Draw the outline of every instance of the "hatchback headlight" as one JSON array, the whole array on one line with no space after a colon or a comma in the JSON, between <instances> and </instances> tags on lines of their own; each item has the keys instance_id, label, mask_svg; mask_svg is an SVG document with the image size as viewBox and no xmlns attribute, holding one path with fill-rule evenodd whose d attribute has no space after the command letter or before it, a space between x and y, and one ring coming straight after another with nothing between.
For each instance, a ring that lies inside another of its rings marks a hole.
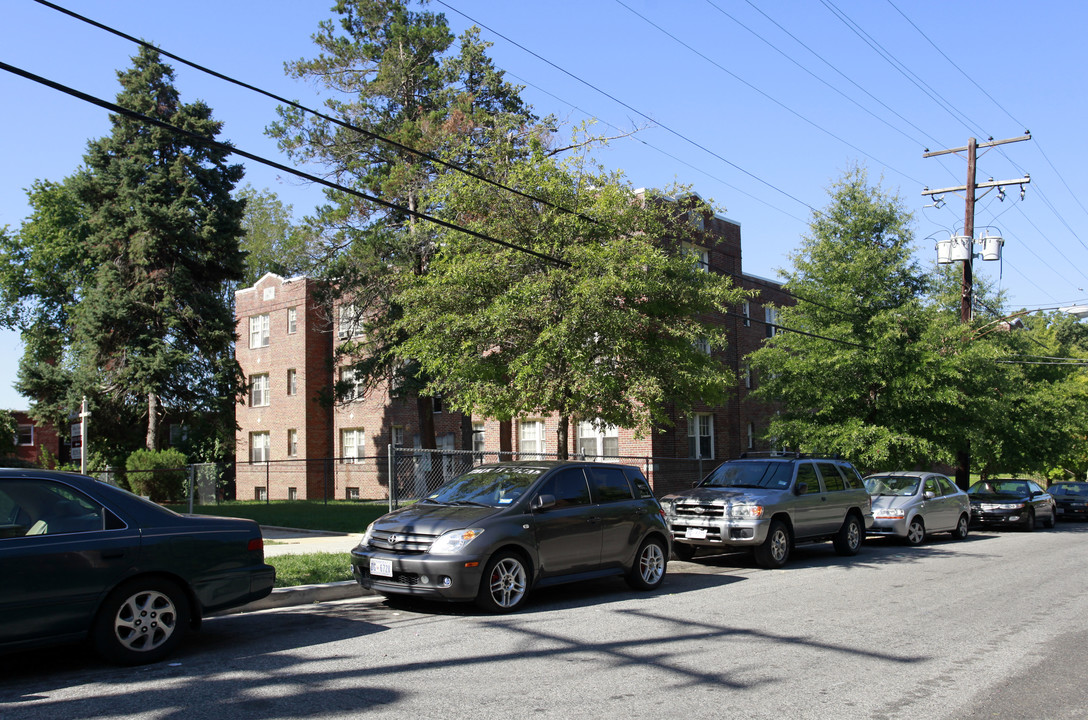
<instances>
[{"instance_id":1,"label":"hatchback headlight","mask_svg":"<svg viewBox=\"0 0 1088 720\"><path fill-rule=\"evenodd\" d=\"M456 554L460 552L474 539L483 533L485 529L479 528L471 528L469 529L461 529L447 532L440 536L432 545L429 552L436 555Z\"/></svg>"},{"instance_id":2,"label":"hatchback headlight","mask_svg":"<svg viewBox=\"0 0 1088 720\"><path fill-rule=\"evenodd\" d=\"M873 510L874 517L879 518L883 518L894 519L903 518L906 512L901 508L879 508Z\"/></svg>"},{"instance_id":3,"label":"hatchback headlight","mask_svg":"<svg viewBox=\"0 0 1088 720\"><path fill-rule=\"evenodd\" d=\"M744 519L757 519L763 516L764 506L745 504L728 506L726 513L728 517Z\"/></svg>"}]
</instances>

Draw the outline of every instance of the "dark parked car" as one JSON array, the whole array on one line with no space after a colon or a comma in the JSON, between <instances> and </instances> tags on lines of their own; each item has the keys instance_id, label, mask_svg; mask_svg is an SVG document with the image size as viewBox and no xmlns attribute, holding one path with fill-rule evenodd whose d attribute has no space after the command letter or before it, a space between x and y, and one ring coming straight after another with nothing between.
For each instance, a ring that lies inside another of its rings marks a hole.
<instances>
[{"instance_id":1,"label":"dark parked car","mask_svg":"<svg viewBox=\"0 0 1088 720\"><path fill-rule=\"evenodd\" d=\"M1054 527L1057 516L1055 500L1034 481L1020 479L996 479L976 483L967 490L971 503L971 526L1019 527L1027 531L1034 530L1037 521L1043 522L1046 527Z\"/></svg>"},{"instance_id":2,"label":"dark parked car","mask_svg":"<svg viewBox=\"0 0 1088 720\"><path fill-rule=\"evenodd\" d=\"M259 526L251 520L182 516L124 490L81 475L37 470L0 469L0 649L7 650L90 639L99 653L111 661L127 664L159 661L177 647L188 628L198 628L204 614L240 605L269 595L274 583L275 569L264 563L262 538Z\"/></svg>"},{"instance_id":3,"label":"dark parked car","mask_svg":"<svg viewBox=\"0 0 1088 720\"><path fill-rule=\"evenodd\" d=\"M1053 483L1048 489L1056 504L1057 510L1058 519L1083 519L1088 518L1088 482L1076 481Z\"/></svg>"},{"instance_id":4,"label":"dark parked car","mask_svg":"<svg viewBox=\"0 0 1088 720\"><path fill-rule=\"evenodd\" d=\"M509 612L521 607L534 587L621 574L636 589L655 589L663 580L670 551L669 536L660 507L641 471L634 467L594 462L523 461L482 465L453 480L416 503L383 516L370 525L358 547L352 551L352 570L360 585L388 596L408 596L447 601L472 601L492 612Z\"/></svg>"}]
</instances>

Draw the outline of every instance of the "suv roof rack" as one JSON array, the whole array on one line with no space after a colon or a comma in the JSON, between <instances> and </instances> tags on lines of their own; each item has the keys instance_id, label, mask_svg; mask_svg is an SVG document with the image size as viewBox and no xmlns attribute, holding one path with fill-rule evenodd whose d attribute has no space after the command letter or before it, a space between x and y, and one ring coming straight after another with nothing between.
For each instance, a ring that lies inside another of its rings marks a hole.
<instances>
[{"instance_id":1,"label":"suv roof rack","mask_svg":"<svg viewBox=\"0 0 1088 720\"><path fill-rule=\"evenodd\" d=\"M841 456L837 453L830 454L810 453L805 453L796 451L774 450L769 451L752 451L744 452L739 455L739 459L758 458L790 458L797 459L802 458L825 459L842 460Z\"/></svg>"}]
</instances>

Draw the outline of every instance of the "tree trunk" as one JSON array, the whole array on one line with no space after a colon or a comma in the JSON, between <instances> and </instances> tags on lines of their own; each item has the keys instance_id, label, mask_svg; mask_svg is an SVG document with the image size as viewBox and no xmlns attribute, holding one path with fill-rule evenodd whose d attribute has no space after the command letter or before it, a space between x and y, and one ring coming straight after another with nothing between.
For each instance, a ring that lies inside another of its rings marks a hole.
<instances>
[{"instance_id":1,"label":"tree trunk","mask_svg":"<svg viewBox=\"0 0 1088 720\"><path fill-rule=\"evenodd\" d=\"M423 449L437 449L433 414L433 400L430 396L417 395L417 410L419 419L420 435L420 447Z\"/></svg>"},{"instance_id":2,"label":"tree trunk","mask_svg":"<svg viewBox=\"0 0 1088 720\"><path fill-rule=\"evenodd\" d=\"M569 434L569 417L561 413L558 418L557 439L557 457L561 460L568 460Z\"/></svg>"},{"instance_id":3,"label":"tree trunk","mask_svg":"<svg viewBox=\"0 0 1088 720\"><path fill-rule=\"evenodd\" d=\"M467 414L462 414L461 423L461 450L472 450L474 445L474 439L473 424L471 415Z\"/></svg>"},{"instance_id":4,"label":"tree trunk","mask_svg":"<svg viewBox=\"0 0 1088 720\"><path fill-rule=\"evenodd\" d=\"M160 409L159 398L156 393L152 392L148 394L148 427L146 439L146 448L153 452L159 450L160 424Z\"/></svg>"}]
</instances>

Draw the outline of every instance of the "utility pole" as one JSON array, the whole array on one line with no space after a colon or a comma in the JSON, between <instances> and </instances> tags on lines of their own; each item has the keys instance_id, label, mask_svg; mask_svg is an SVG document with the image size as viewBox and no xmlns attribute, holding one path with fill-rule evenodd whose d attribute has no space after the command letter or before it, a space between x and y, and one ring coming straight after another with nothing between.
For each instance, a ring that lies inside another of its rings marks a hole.
<instances>
[{"instance_id":1,"label":"utility pole","mask_svg":"<svg viewBox=\"0 0 1088 720\"><path fill-rule=\"evenodd\" d=\"M973 272L974 218L977 189L984 188L983 196L995 188L999 188L1000 198L1004 198L1004 185L1020 185L1022 200L1024 195L1024 186L1030 182L1029 174L1019 179L1000 181L989 180L983 183L976 183L977 148L987 148L1032 139L1027 130L1023 136L996 141L991 138L985 142L979 144L975 138L970 138L966 147L924 152L923 159L948 154L967 153L967 180L964 186L930 190L927 186L921 194L925 196L939 196L949 192L963 192L965 199L964 230L960 240L967 244L965 256L959 259L963 262L961 294L961 323L967 324L972 321L973 301ZM956 483L964 490L970 486L970 451L969 442L965 441L963 446L957 453Z\"/></svg>"}]
</instances>

